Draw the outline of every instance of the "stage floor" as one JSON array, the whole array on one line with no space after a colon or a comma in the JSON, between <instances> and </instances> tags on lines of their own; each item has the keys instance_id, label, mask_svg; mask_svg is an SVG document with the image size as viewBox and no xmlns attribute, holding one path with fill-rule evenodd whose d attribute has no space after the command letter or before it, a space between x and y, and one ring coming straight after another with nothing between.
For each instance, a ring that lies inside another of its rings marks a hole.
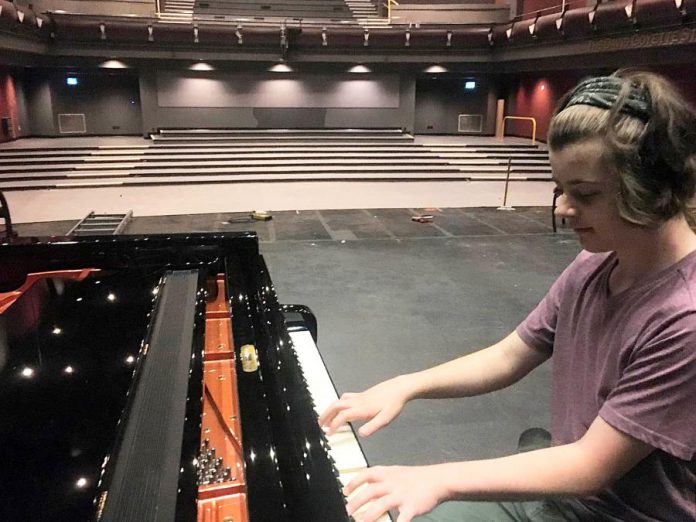
<instances>
[{"instance_id":1,"label":"stage floor","mask_svg":"<svg viewBox=\"0 0 696 522\"><path fill-rule=\"evenodd\" d=\"M8 191L6 194L14 223L29 223L80 219L91 211L99 213L124 213L131 209L137 217L152 216L246 212L253 210L288 211L352 209L498 207L503 203L504 181L395 181L391 182L337 181L265 183L244 183L127 187L111 186L54 190ZM152 141L134 136L113 137L57 138L38 138L22 139L0 145L0 150L42 147L112 146L148 146ZM508 204L518 207L551 205L553 183L548 181L512 181L509 187ZM415 143L485 144L502 142L491 137L416 136ZM531 144L530 139L506 138L502 144Z\"/></svg>"}]
</instances>

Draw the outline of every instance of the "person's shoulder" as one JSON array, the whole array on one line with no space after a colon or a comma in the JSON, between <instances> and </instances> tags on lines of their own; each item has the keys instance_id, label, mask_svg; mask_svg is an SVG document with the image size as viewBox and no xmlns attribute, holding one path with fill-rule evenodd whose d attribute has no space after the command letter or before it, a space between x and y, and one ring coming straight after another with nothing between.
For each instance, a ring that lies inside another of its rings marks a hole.
<instances>
[{"instance_id":1,"label":"person's shoulder","mask_svg":"<svg viewBox=\"0 0 696 522\"><path fill-rule=\"evenodd\" d=\"M677 263L677 272L680 276L680 280L678 286L675 290L688 297L688 300L692 306L692 310L696 310L696 251L693 251Z\"/></svg>"},{"instance_id":2,"label":"person's shoulder","mask_svg":"<svg viewBox=\"0 0 696 522\"><path fill-rule=\"evenodd\" d=\"M593 253L583 249L576 257L573 262L569 265L568 269L576 274L588 274L593 273L610 264L615 260L615 253L611 252Z\"/></svg>"},{"instance_id":3,"label":"person's shoulder","mask_svg":"<svg viewBox=\"0 0 696 522\"><path fill-rule=\"evenodd\" d=\"M684 258L677 262L676 267L678 271L682 276L686 280L696 283L696 249L685 256Z\"/></svg>"}]
</instances>

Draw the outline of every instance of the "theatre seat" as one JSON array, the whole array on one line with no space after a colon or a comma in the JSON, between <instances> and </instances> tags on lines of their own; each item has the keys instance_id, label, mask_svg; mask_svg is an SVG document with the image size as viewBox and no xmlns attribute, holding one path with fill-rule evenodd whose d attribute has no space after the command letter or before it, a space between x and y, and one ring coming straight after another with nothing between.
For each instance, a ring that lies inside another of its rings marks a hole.
<instances>
[{"instance_id":1,"label":"theatre seat","mask_svg":"<svg viewBox=\"0 0 696 522\"><path fill-rule=\"evenodd\" d=\"M562 13L556 12L557 13L546 14L539 17L536 23L535 30L535 34L538 39L559 39L563 36L560 28L562 21Z\"/></svg>"},{"instance_id":2,"label":"theatre seat","mask_svg":"<svg viewBox=\"0 0 696 522\"><path fill-rule=\"evenodd\" d=\"M118 21L108 23L106 28L107 36L107 41L137 43L145 43L151 40L154 42L154 26L140 22ZM150 26L153 34L151 35L148 29Z\"/></svg>"},{"instance_id":3,"label":"theatre seat","mask_svg":"<svg viewBox=\"0 0 696 522\"><path fill-rule=\"evenodd\" d=\"M231 46L239 46L239 39L237 35L238 30L236 26L232 25L206 25L198 27L198 36L199 44L203 46L210 46L221 45L230 47ZM242 37L243 42L244 29L240 29L239 33Z\"/></svg>"},{"instance_id":4,"label":"theatre seat","mask_svg":"<svg viewBox=\"0 0 696 522\"><path fill-rule=\"evenodd\" d=\"M515 44L528 44L534 42L536 38L534 32L536 28L536 18L531 18L529 19L523 20L516 22L512 28L510 39L510 43Z\"/></svg>"},{"instance_id":5,"label":"theatre seat","mask_svg":"<svg viewBox=\"0 0 696 522\"><path fill-rule=\"evenodd\" d=\"M590 12L588 16L594 30L598 33L609 33L624 32L634 27L634 20L633 16L634 6L634 0L627 1L622 0L618 1L596 3L594 11Z\"/></svg>"},{"instance_id":6,"label":"theatre seat","mask_svg":"<svg viewBox=\"0 0 696 522\"><path fill-rule=\"evenodd\" d=\"M581 7L583 8L570 9L565 12L562 19L561 29L562 33L565 38L580 38L590 36L592 33L592 27L590 22L589 15L594 9L594 7Z\"/></svg>"},{"instance_id":7,"label":"theatre seat","mask_svg":"<svg viewBox=\"0 0 696 522\"><path fill-rule=\"evenodd\" d=\"M323 32L321 29L311 28L310 29L304 28L299 33L295 35L293 40L296 46L300 48L319 48L328 46L328 32L324 32L326 35L326 41L327 45L323 44L324 40L322 36Z\"/></svg>"},{"instance_id":8,"label":"theatre seat","mask_svg":"<svg viewBox=\"0 0 696 522\"><path fill-rule=\"evenodd\" d=\"M491 29L486 27L468 29L452 30L451 45L452 49L457 49L462 50L474 48L482 48L490 46L492 35Z\"/></svg>"},{"instance_id":9,"label":"theatre seat","mask_svg":"<svg viewBox=\"0 0 696 522\"><path fill-rule=\"evenodd\" d=\"M152 27L152 41L157 43L176 44L189 46L195 43L196 38L193 26L186 24L154 24Z\"/></svg>"},{"instance_id":10,"label":"theatre seat","mask_svg":"<svg viewBox=\"0 0 696 522\"><path fill-rule=\"evenodd\" d=\"M696 0L681 0L679 3L679 8L683 16L685 21L696 22Z\"/></svg>"},{"instance_id":11,"label":"theatre seat","mask_svg":"<svg viewBox=\"0 0 696 522\"><path fill-rule=\"evenodd\" d=\"M444 30L428 29L418 29L410 31L409 46L415 49L446 49L448 46L448 32ZM450 48L452 44L452 36L449 36Z\"/></svg>"},{"instance_id":12,"label":"theatre seat","mask_svg":"<svg viewBox=\"0 0 696 522\"><path fill-rule=\"evenodd\" d=\"M17 21L17 10L14 4L11 2L3 0L0 0L0 22L4 25L14 25Z\"/></svg>"},{"instance_id":13,"label":"theatre seat","mask_svg":"<svg viewBox=\"0 0 696 522\"><path fill-rule=\"evenodd\" d=\"M106 38L107 34L106 24L102 24L104 27L104 33L100 29L100 22L93 20L88 20L73 18L60 18L60 22L56 24L54 31L55 39L62 41L96 42Z\"/></svg>"},{"instance_id":14,"label":"theatre seat","mask_svg":"<svg viewBox=\"0 0 696 522\"><path fill-rule=\"evenodd\" d=\"M406 41L406 31L390 29L371 29L369 32L369 43L370 47L382 49L402 49L406 47L405 43Z\"/></svg>"},{"instance_id":15,"label":"theatre seat","mask_svg":"<svg viewBox=\"0 0 696 522\"><path fill-rule=\"evenodd\" d=\"M635 7L635 21L638 28L653 28L674 26L680 24L682 20L682 14L678 8L676 0L637 0Z\"/></svg>"},{"instance_id":16,"label":"theatre seat","mask_svg":"<svg viewBox=\"0 0 696 522\"><path fill-rule=\"evenodd\" d=\"M327 47L332 48L355 48L364 46L364 31L356 29L351 30L347 29L331 29L327 31Z\"/></svg>"},{"instance_id":17,"label":"theatre seat","mask_svg":"<svg viewBox=\"0 0 696 522\"><path fill-rule=\"evenodd\" d=\"M509 42L508 31L514 30L514 24L509 23L507 24L501 24L497 25L493 28L491 37L491 41L493 45L498 46L507 45Z\"/></svg>"}]
</instances>

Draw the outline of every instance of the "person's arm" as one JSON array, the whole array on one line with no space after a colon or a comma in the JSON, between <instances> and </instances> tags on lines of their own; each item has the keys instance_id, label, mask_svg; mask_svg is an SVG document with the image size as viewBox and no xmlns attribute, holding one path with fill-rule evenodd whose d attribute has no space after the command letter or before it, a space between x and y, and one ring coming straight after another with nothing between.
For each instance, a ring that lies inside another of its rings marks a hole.
<instances>
[{"instance_id":1,"label":"person's arm","mask_svg":"<svg viewBox=\"0 0 696 522\"><path fill-rule=\"evenodd\" d=\"M517 381L550 356L528 346L515 331L498 343L474 353L417 373L403 375L383 382L361 393L347 393L327 408L318 420L330 435L347 422L362 420L369 421L359 429L360 435L367 436L391 422L409 400L420 398L446 398L478 395L503 388Z\"/></svg>"},{"instance_id":2,"label":"person's arm","mask_svg":"<svg viewBox=\"0 0 696 522\"><path fill-rule=\"evenodd\" d=\"M359 518L360 522L373 522L382 514L391 509L398 509L400 514L397 522L410 522L412 518L430 511L438 504L447 500L486 500L533 499L558 496L583 496L596 493L609 486L651 453L652 447L614 428L598 416L583 437L575 443L488 460L450 463L418 467L380 467L370 468L353 479L343 490L349 496L348 513L353 514L369 501L373 501Z\"/></svg>"}]
</instances>

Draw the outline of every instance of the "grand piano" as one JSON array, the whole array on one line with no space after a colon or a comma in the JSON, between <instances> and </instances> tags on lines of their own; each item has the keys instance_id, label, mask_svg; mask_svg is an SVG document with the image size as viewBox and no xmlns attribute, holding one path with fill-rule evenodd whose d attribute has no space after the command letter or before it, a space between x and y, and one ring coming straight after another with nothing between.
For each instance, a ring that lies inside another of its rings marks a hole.
<instances>
[{"instance_id":1,"label":"grand piano","mask_svg":"<svg viewBox=\"0 0 696 522\"><path fill-rule=\"evenodd\" d=\"M337 396L316 348L316 321L307 307L280 305L254 233L49 238L17 238L0 246L0 521L209 522L347 522L342 485L367 464L350 426L328 440L317 423L317 414Z\"/></svg>"}]
</instances>

